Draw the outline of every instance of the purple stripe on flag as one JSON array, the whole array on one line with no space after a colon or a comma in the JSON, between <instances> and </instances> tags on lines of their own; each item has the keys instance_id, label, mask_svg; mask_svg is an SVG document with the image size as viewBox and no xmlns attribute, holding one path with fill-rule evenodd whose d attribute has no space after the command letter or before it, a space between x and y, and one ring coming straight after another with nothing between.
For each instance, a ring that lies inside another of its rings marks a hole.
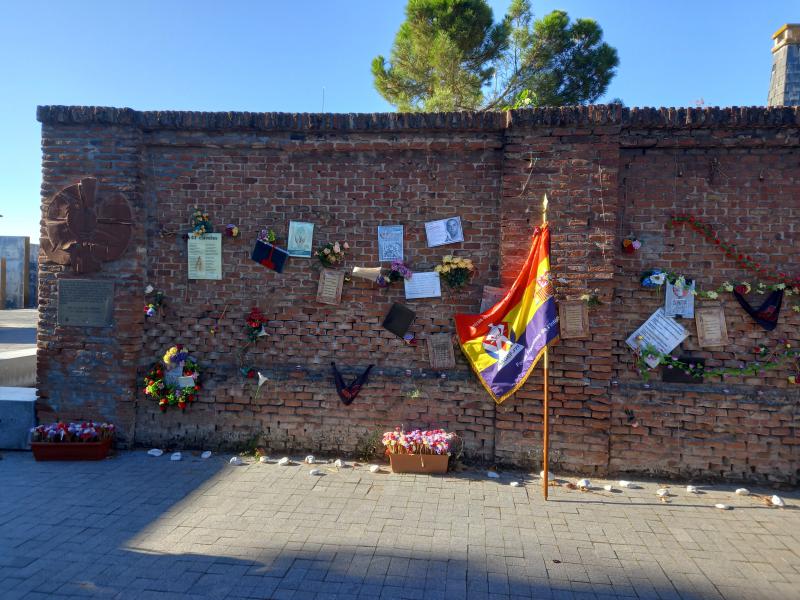
<instances>
[{"instance_id":1,"label":"purple stripe on flag","mask_svg":"<svg viewBox=\"0 0 800 600\"><path fill-rule=\"evenodd\" d=\"M520 339L513 342L523 347L513 357L504 364L502 360L483 370L480 374L495 396L500 398L511 391L518 383L524 379L532 367L537 356L545 346L559 335L558 313L555 299L551 297L540 307L529 322ZM514 351L513 347L509 354Z\"/></svg>"}]
</instances>

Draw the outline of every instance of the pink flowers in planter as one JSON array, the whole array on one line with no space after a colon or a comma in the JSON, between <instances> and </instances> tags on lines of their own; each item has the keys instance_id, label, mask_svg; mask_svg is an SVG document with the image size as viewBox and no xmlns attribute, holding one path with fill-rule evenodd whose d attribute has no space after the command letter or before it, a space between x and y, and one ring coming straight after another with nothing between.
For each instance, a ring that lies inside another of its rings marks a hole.
<instances>
[{"instance_id":1,"label":"pink flowers in planter","mask_svg":"<svg viewBox=\"0 0 800 600\"><path fill-rule=\"evenodd\" d=\"M384 433L382 442L386 449L387 454L450 454L451 443L455 435L440 429L428 431L414 430L406 433L398 426L394 431Z\"/></svg>"},{"instance_id":2,"label":"pink flowers in planter","mask_svg":"<svg viewBox=\"0 0 800 600\"><path fill-rule=\"evenodd\" d=\"M86 422L72 422L68 423L60 422L44 425L40 425L31 429L32 442L50 442L67 443L98 442L113 438L115 431L115 426L110 423L96 423L90 421Z\"/></svg>"}]
</instances>

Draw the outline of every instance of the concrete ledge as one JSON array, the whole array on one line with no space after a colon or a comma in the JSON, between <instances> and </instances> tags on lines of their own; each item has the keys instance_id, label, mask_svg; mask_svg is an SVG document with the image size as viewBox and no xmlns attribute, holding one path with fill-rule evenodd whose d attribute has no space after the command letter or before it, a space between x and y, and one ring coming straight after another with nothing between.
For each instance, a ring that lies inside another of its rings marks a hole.
<instances>
[{"instance_id":1,"label":"concrete ledge","mask_svg":"<svg viewBox=\"0 0 800 600\"><path fill-rule=\"evenodd\" d=\"M0 352L0 386L17 386L21 388L36 386L36 355L37 349L34 347L19 350Z\"/></svg>"},{"instance_id":2,"label":"concrete ledge","mask_svg":"<svg viewBox=\"0 0 800 600\"><path fill-rule=\"evenodd\" d=\"M47 105L37 107L37 118L42 124L61 125L95 124L137 127L143 130L208 130L330 132L356 131L391 132L424 130L475 131L489 132L521 127L550 127L615 125L634 128L694 129L699 128L775 128L800 126L800 107L629 108L618 105L603 105L548 107L507 111L472 111L441 113L330 113L139 111L128 108Z\"/></svg>"},{"instance_id":3,"label":"concrete ledge","mask_svg":"<svg viewBox=\"0 0 800 600\"><path fill-rule=\"evenodd\" d=\"M0 449L29 449L30 429L36 425L35 418L35 404L38 391L34 388L10 387L0 387Z\"/></svg>"}]
</instances>

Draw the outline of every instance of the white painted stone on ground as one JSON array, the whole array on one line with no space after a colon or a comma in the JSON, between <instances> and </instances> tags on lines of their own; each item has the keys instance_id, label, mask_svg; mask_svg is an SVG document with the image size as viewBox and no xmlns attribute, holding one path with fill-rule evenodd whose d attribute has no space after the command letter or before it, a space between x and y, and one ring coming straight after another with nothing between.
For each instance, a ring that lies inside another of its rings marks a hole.
<instances>
[{"instance_id":1,"label":"white painted stone on ground","mask_svg":"<svg viewBox=\"0 0 800 600\"><path fill-rule=\"evenodd\" d=\"M773 506L782 507L786 506L784 501L781 497L777 495L773 495L770 500Z\"/></svg>"},{"instance_id":2,"label":"white painted stone on ground","mask_svg":"<svg viewBox=\"0 0 800 600\"><path fill-rule=\"evenodd\" d=\"M578 487L583 489L587 489L591 488L591 483L589 479L585 478L578 480L577 485Z\"/></svg>"},{"instance_id":3,"label":"white painted stone on ground","mask_svg":"<svg viewBox=\"0 0 800 600\"><path fill-rule=\"evenodd\" d=\"M380 467L377 465L372 465L369 467L369 471L372 473L376 473L380 471Z\"/></svg>"},{"instance_id":4,"label":"white painted stone on ground","mask_svg":"<svg viewBox=\"0 0 800 600\"><path fill-rule=\"evenodd\" d=\"M492 478L494 479L499 478L499 474L493 471L488 471L487 473L487 477Z\"/></svg>"},{"instance_id":5,"label":"white painted stone on ground","mask_svg":"<svg viewBox=\"0 0 800 600\"><path fill-rule=\"evenodd\" d=\"M517 481L513 481L508 484L512 487L519 487L520 485L521 484Z\"/></svg>"},{"instance_id":6,"label":"white painted stone on ground","mask_svg":"<svg viewBox=\"0 0 800 600\"><path fill-rule=\"evenodd\" d=\"M207 459L211 457L212 453L211 451L204 451L203 453L202 451L201 458L203 459Z\"/></svg>"},{"instance_id":7,"label":"white painted stone on ground","mask_svg":"<svg viewBox=\"0 0 800 600\"><path fill-rule=\"evenodd\" d=\"M259 457L259 462L263 464L269 463L268 462L269 458L267 456L263 456L263 455Z\"/></svg>"},{"instance_id":8,"label":"white painted stone on ground","mask_svg":"<svg viewBox=\"0 0 800 600\"><path fill-rule=\"evenodd\" d=\"M661 488L656 491L656 495L660 498L663 498L668 496L670 491L666 488Z\"/></svg>"},{"instance_id":9,"label":"white painted stone on ground","mask_svg":"<svg viewBox=\"0 0 800 600\"><path fill-rule=\"evenodd\" d=\"M230 464L236 466L242 465L243 463L242 459L238 456L234 456L230 458L229 463Z\"/></svg>"},{"instance_id":10,"label":"white painted stone on ground","mask_svg":"<svg viewBox=\"0 0 800 600\"><path fill-rule=\"evenodd\" d=\"M181 452L176 452L172 454L170 458L171 461L179 461L182 459L182 455Z\"/></svg>"},{"instance_id":11,"label":"white painted stone on ground","mask_svg":"<svg viewBox=\"0 0 800 600\"><path fill-rule=\"evenodd\" d=\"M750 492L747 488L739 488L735 490L735 494L741 496L747 496L751 493Z\"/></svg>"},{"instance_id":12,"label":"white painted stone on ground","mask_svg":"<svg viewBox=\"0 0 800 600\"><path fill-rule=\"evenodd\" d=\"M603 487L604 490L609 492L613 491L613 486L609 484L605 485Z\"/></svg>"},{"instance_id":13,"label":"white painted stone on ground","mask_svg":"<svg viewBox=\"0 0 800 600\"><path fill-rule=\"evenodd\" d=\"M334 466L337 468L342 468L344 463L343 462L341 459L337 459L334 463Z\"/></svg>"},{"instance_id":14,"label":"white painted stone on ground","mask_svg":"<svg viewBox=\"0 0 800 600\"><path fill-rule=\"evenodd\" d=\"M312 469L309 471L309 475L313 476L317 476L321 474L321 472L320 470L315 468L316 469Z\"/></svg>"},{"instance_id":15,"label":"white painted stone on ground","mask_svg":"<svg viewBox=\"0 0 800 600\"><path fill-rule=\"evenodd\" d=\"M309 455L305 458L305 462L308 464L314 464L315 462L315 458L313 455Z\"/></svg>"},{"instance_id":16,"label":"white painted stone on ground","mask_svg":"<svg viewBox=\"0 0 800 600\"><path fill-rule=\"evenodd\" d=\"M618 485L622 488L630 488L632 484L630 481L624 480L620 480L618 483Z\"/></svg>"},{"instance_id":17,"label":"white painted stone on ground","mask_svg":"<svg viewBox=\"0 0 800 600\"><path fill-rule=\"evenodd\" d=\"M549 471L548 472L548 480L552 480L556 478L555 477L553 473ZM543 479L545 474L544 470L540 471L539 477Z\"/></svg>"},{"instance_id":18,"label":"white painted stone on ground","mask_svg":"<svg viewBox=\"0 0 800 600\"><path fill-rule=\"evenodd\" d=\"M693 494L697 493L697 489L696 486L692 485L687 485L686 488L687 493L689 493Z\"/></svg>"},{"instance_id":19,"label":"white painted stone on ground","mask_svg":"<svg viewBox=\"0 0 800 600\"><path fill-rule=\"evenodd\" d=\"M290 464L290 459L287 457L283 457L278 461L278 465L282 466L286 466Z\"/></svg>"},{"instance_id":20,"label":"white painted stone on ground","mask_svg":"<svg viewBox=\"0 0 800 600\"><path fill-rule=\"evenodd\" d=\"M149 456L158 457L162 456L164 452L160 449L154 448L155 449L148 450L147 453Z\"/></svg>"},{"instance_id":21,"label":"white painted stone on ground","mask_svg":"<svg viewBox=\"0 0 800 600\"><path fill-rule=\"evenodd\" d=\"M732 507L726 504L722 503L717 503L716 505L715 503L715 508L722 510L730 510Z\"/></svg>"}]
</instances>

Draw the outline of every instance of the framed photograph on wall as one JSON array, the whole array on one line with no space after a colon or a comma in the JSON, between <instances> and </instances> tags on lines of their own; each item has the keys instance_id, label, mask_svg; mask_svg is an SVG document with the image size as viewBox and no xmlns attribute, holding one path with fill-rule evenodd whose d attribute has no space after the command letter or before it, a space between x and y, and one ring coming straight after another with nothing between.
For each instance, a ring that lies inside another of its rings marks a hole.
<instances>
[{"instance_id":1,"label":"framed photograph on wall","mask_svg":"<svg viewBox=\"0 0 800 600\"><path fill-rule=\"evenodd\" d=\"M287 249L289 256L293 257L308 258L312 256L313 235L314 223L290 221L289 225Z\"/></svg>"},{"instance_id":2,"label":"framed photograph on wall","mask_svg":"<svg viewBox=\"0 0 800 600\"><path fill-rule=\"evenodd\" d=\"M425 223L425 227L428 247L434 247L464 241L462 226L460 216L453 217Z\"/></svg>"}]
</instances>

